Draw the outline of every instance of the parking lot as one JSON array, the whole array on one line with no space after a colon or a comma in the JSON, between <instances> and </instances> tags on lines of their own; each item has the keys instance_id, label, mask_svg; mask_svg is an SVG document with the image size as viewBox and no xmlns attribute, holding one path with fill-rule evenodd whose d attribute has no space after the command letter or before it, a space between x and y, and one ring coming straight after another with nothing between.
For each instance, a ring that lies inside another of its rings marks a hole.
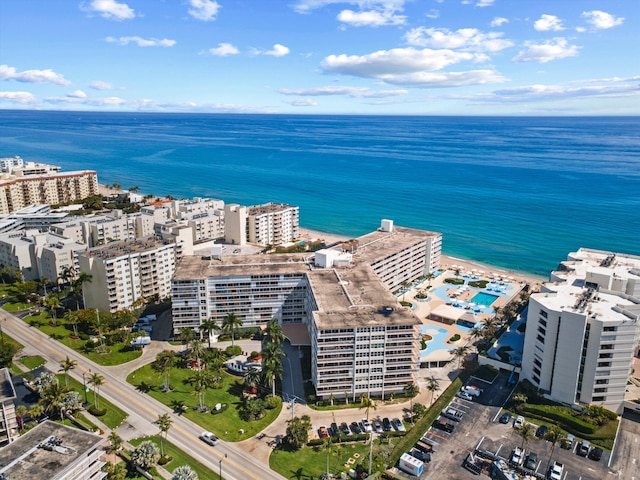
<instances>
[{"instance_id":1,"label":"parking lot","mask_svg":"<svg viewBox=\"0 0 640 480\"><path fill-rule=\"evenodd\" d=\"M513 426L513 417L507 424L499 423L501 407L508 397L511 389L506 386L506 377L501 376L491 385L478 381L469 382L483 389L482 395L470 401L456 397L450 406L463 413L463 418L458 422L446 420L455 427L452 433L431 427L424 436L433 446L434 451L431 462L425 466L425 470L421 478L436 478L440 480L461 480L478 478L474 473L464 468L465 459L477 448L481 450L489 451L508 461L514 448L523 446L523 441ZM524 447L524 458L531 452L536 452L538 459L534 468L538 474L547 475L548 465L557 460L565 465L562 480L602 480L609 477L614 478L607 467L609 456L607 451L599 462L575 454L577 443L569 450L561 448L557 443L551 458L551 443L534 437ZM484 474L489 474L489 462L485 462ZM417 478L408 475L407 478Z\"/></svg>"}]
</instances>

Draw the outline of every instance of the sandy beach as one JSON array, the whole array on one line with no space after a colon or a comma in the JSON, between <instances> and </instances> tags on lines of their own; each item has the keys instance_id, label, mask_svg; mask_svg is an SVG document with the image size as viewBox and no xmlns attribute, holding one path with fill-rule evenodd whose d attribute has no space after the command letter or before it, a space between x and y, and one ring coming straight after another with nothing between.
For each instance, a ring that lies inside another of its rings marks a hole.
<instances>
[{"instance_id":1,"label":"sandy beach","mask_svg":"<svg viewBox=\"0 0 640 480\"><path fill-rule=\"evenodd\" d=\"M470 271L474 269L483 271L487 273L494 272L500 275L512 276L515 282L525 282L534 285L544 282L547 278L541 277L526 273L509 270L502 268L480 263L475 261L462 259L457 257L442 254L441 259L441 269L453 271L459 268L461 272ZM302 227L299 228L300 237L307 240L318 239L324 240L327 245L352 239L351 237L343 236L314 230Z\"/></svg>"}]
</instances>

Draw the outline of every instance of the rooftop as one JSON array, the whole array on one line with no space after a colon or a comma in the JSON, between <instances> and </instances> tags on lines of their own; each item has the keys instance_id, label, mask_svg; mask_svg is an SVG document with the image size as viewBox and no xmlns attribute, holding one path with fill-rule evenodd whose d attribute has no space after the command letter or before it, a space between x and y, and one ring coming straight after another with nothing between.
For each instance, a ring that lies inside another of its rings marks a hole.
<instances>
[{"instance_id":1,"label":"rooftop","mask_svg":"<svg viewBox=\"0 0 640 480\"><path fill-rule=\"evenodd\" d=\"M45 421L27 432L8 445L0 449L0 473L10 480L23 480L52 479L75 463L86 458L86 453L98 447L105 439L98 435L49 421ZM48 449L43 448L47 440L52 436L59 439L59 448Z\"/></svg>"},{"instance_id":2,"label":"rooftop","mask_svg":"<svg viewBox=\"0 0 640 480\"><path fill-rule=\"evenodd\" d=\"M0 402L16 399L16 394L11 378L8 368L2 368L0 371Z\"/></svg>"},{"instance_id":3,"label":"rooftop","mask_svg":"<svg viewBox=\"0 0 640 480\"><path fill-rule=\"evenodd\" d=\"M255 216L264 214L273 213L279 212L294 208L298 208L288 204L272 203L264 204L248 207L247 212L247 216Z\"/></svg>"},{"instance_id":4,"label":"rooftop","mask_svg":"<svg viewBox=\"0 0 640 480\"><path fill-rule=\"evenodd\" d=\"M132 254L142 253L157 249L168 244L159 237L151 236L138 239L114 242L109 243L103 246L97 247L87 250L84 254L89 257L102 258L100 259L107 260Z\"/></svg>"}]
</instances>

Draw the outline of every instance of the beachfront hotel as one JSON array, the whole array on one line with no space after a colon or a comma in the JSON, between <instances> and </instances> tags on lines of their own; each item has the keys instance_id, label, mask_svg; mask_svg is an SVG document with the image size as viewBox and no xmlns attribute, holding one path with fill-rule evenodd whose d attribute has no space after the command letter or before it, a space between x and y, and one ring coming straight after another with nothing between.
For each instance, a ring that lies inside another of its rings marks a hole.
<instances>
[{"instance_id":1,"label":"beachfront hotel","mask_svg":"<svg viewBox=\"0 0 640 480\"><path fill-rule=\"evenodd\" d=\"M368 395L383 396L401 391L407 383L417 381L420 343L419 320L409 309L400 306L392 290L404 282L412 282L432 271L433 266L440 266L441 234L393 226L392 222L386 220L380 230L315 254L186 256L179 261L172 282L172 304L175 334L185 327L196 329L204 320L213 319L220 325L228 313L233 312L241 318L244 326L263 326L273 318L277 317L292 345L308 345L311 349L312 367L311 379L320 398Z\"/></svg>"},{"instance_id":2,"label":"beachfront hotel","mask_svg":"<svg viewBox=\"0 0 640 480\"><path fill-rule=\"evenodd\" d=\"M551 400L570 405L598 404L617 412L622 412L625 392L631 369L633 358L637 351L640 332L640 257L582 248L568 255L568 259L560 264L558 270L551 273L549 282L543 283L539 292L530 295L522 362L522 377L528 379Z\"/></svg>"}]
</instances>

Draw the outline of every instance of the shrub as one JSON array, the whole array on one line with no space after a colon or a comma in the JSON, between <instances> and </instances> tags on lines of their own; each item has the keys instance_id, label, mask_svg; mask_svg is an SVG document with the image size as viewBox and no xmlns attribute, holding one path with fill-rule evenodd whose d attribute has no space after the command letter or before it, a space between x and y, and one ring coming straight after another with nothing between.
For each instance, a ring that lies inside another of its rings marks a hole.
<instances>
[{"instance_id":1,"label":"shrub","mask_svg":"<svg viewBox=\"0 0 640 480\"><path fill-rule=\"evenodd\" d=\"M453 343L459 341L461 337L459 334L454 334L449 340L450 343Z\"/></svg>"},{"instance_id":2,"label":"shrub","mask_svg":"<svg viewBox=\"0 0 640 480\"><path fill-rule=\"evenodd\" d=\"M88 412L97 417L99 417L105 415L107 412L107 410L103 408L103 409L96 408L94 405L91 405L87 410Z\"/></svg>"},{"instance_id":3,"label":"shrub","mask_svg":"<svg viewBox=\"0 0 640 480\"><path fill-rule=\"evenodd\" d=\"M404 301L400 301L400 304L403 306L411 308L413 304L410 302Z\"/></svg>"},{"instance_id":4,"label":"shrub","mask_svg":"<svg viewBox=\"0 0 640 480\"><path fill-rule=\"evenodd\" d=\"M464 284L464 280L460 278L449 277L451 278L445 278L444 282L447 283L455 285L460 285Z\"/></svg>"},{"instance_id":5,"label":"shrub","mask_svg":"<svg viewBox=\"0 0 640 480\"><path fill-rule=\"evenodd\" d=\"M265 407L268 409L273 409L277 408L281 405L282 401L280 397L270 394L265 397L264 402L265 400Z\"/></svg>"},{"instance_id":6,"label":"shrub","mask_svg":"<svg viewBox=\"0 0 640 480\"><path fill-rule=\"evenodd\" d=\"M235 345L233 346L229 346L225 349L225 353L229 356L231 357L242 354L242 349L239 345Z\"/></svg>"},{"instance_id":7,"label":"shrub","mask_svg":"<svg viewBox=\"0 0 640 480\"><path fill-rule=\"evenodd\" d=\"M572 411L567 411L568 407L562 407L538 405L523 404L520 410L529 416L540 419L548 419L557 421L560 427L568 431L578 434L593 434L596 430L596 426L580 419L574 416Z\"/></svg>"}]
</instances>

